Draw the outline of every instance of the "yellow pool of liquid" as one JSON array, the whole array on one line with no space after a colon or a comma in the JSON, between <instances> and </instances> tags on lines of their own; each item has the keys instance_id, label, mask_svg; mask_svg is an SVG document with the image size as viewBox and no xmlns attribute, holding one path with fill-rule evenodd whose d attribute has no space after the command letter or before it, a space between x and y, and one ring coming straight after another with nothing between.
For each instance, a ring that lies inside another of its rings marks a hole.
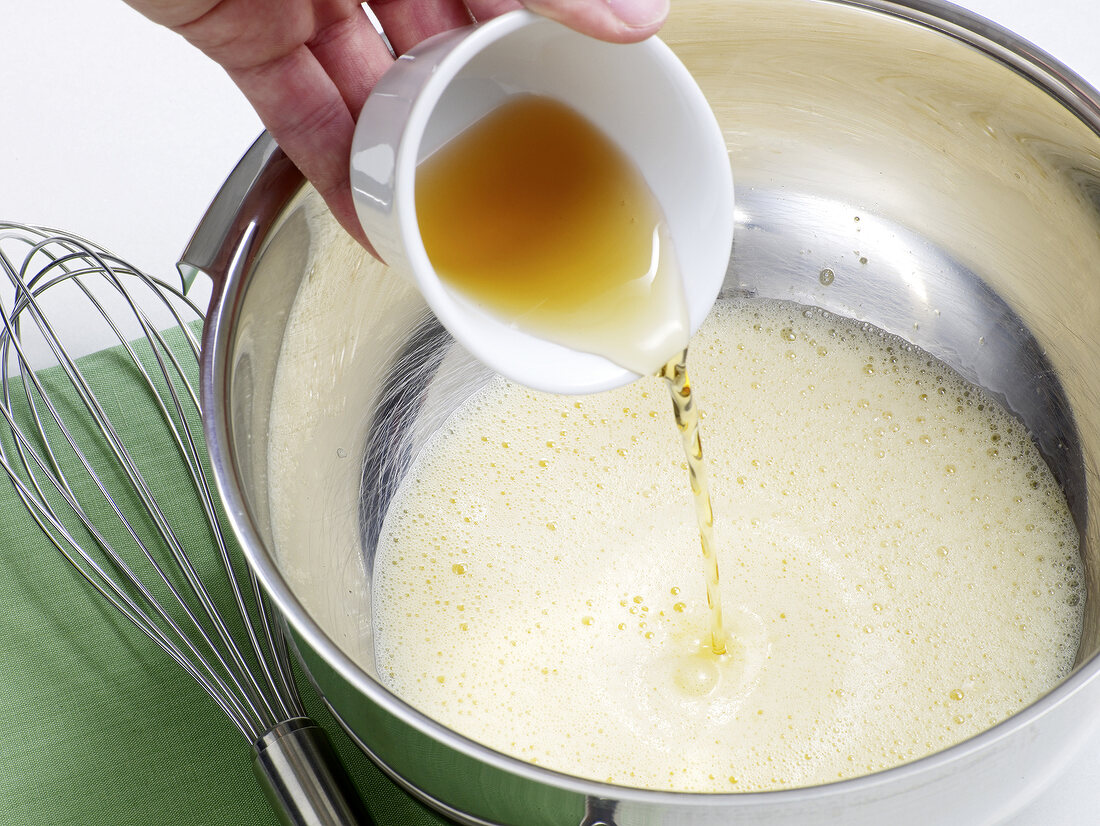
<instances>
[{"instance_id":1,"label":"yellow pool of liquid","mask_svg":"<svg viewBox=\"0 0 1100 826\"><path fill-rule=\"evenodd\" d=\"M380 677L395 693L440 722L494 749L570 774L631 786L692 791L751 791L818 784L880 770L947 747L999 722L1050 689L1071 667L1079 637L1084 596L1075 529L1060 490L1022 427L984 394L923 353L874 329L793 304L722 302L690 344L692 379L702 410L728 641L727 654L716 658L705 643L706 609L693 507L666 389L656 377L607 393L575 398L542 395L501 381L469 400L417 460L390 507L374 566L375 656Z\"/></svg>"}]
</instances>

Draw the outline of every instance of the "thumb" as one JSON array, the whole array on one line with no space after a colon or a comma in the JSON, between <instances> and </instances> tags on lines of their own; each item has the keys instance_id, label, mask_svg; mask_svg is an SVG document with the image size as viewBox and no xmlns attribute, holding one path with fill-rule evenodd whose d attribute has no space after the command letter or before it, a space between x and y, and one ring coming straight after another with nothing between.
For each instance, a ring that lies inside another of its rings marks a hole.
<instances>
[{"instance_id":1,"label":"thumb","mask_svg":"<svg viewBox=\"0 0 1100 826\"><path fill-rule=\"evenodd\" d=\"M523 4L531 10L543 16L554 19L576 30L597 38L614 42L632 42L641 40L655 33L665 21L669 11L669 0L523 0Z\"/></svg>"}]
</instances>

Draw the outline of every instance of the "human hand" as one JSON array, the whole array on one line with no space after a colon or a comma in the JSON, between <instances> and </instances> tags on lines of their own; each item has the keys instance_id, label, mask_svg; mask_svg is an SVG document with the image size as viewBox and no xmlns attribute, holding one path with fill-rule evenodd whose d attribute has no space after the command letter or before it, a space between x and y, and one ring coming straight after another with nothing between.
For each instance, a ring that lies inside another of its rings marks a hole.
<instances>
[{"instance_id":1,"label":"human hand","mask_svg":"<svg viewBox=\"0 0 1100 826\"><path fill-rule=\"evenodd\" d=\"M370 246L355 214L349 180L349 160L355 120L372 87L394 60L360 3L353 0L126 0L136 11L177 32L222 66L245 96L285 153L314 185L342 226L370 250ZM394 0L392 0L371 0L369 4L398 55L431 35L524 6L597 38L617 42L637 42L657 31L667 14L669 0Z\"/></svg>"}]
</instances>

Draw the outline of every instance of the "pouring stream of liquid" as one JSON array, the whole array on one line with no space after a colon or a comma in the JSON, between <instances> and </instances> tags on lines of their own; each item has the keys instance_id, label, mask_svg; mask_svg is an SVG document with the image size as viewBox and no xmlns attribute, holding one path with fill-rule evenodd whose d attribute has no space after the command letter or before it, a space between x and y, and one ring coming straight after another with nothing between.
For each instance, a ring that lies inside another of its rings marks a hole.
<instances>
[{"instance_id":1,"label":"pouring stream of liquid","mask_svg":"<svg viewBox=\"0 0 1100 826\"><path fill-rule=\"evenodd\" d=\"M700 539L707 600L709 612L708 631L711 649L716 656L726 654L726 636L723 624L718 564L714 545L713 516L707 467L704 461L699 425L701 417L695 404L687 371L687 348L667 362L658 374L668 383L676 420L687 462Z\"/></svg>"}]
</instances>

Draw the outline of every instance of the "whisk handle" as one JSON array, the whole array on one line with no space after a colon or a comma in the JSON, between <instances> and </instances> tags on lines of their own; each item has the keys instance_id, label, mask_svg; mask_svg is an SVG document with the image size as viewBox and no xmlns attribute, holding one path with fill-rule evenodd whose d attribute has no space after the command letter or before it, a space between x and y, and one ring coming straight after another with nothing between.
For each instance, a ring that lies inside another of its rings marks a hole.
<instances>
[{"instance_id":1,"label":"whisk handle","mask_svg":"<svg viewBox=\"0 0 1100 826\"><path fill-rule=\"evenodd\" d=\"M255 742L254 768L275 810L285 826L372 826L373 822L349 777L343 769L325 732L311 719L302 717L280 723Z\"/></svg>"}]
</instances>

